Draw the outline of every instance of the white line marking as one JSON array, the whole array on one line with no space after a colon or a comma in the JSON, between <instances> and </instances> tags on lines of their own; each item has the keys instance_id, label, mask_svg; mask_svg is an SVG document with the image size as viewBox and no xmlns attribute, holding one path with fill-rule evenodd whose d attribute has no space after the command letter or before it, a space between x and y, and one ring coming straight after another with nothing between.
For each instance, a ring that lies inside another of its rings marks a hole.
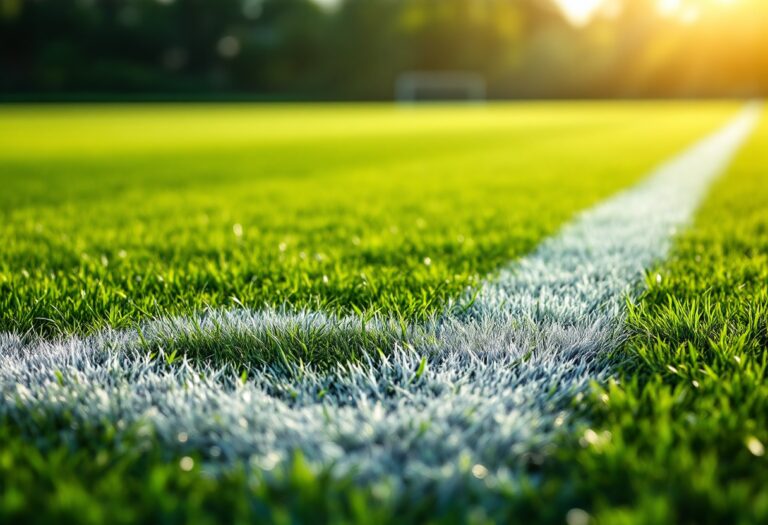
<instances>
[{"instance_id":1,"label":"white line marking","mask_svg":"<svg viewBox=\"0 0 768 525\"><path fill-rule=\"evenodd\" d=\"M294 365L291 376L269 367L243 384L231 371L196 367L186 361L169 367L162 359L151 359L140 352L137 333L108 331L96 337L26 345L13 335L0 336L0 413L10 417L24 430L35 435L41 418L70 413L75 426L105 421L122 429L144 424L152 428L164 446L181 453L193 450L206 454L208 467L244 460L268 471L300 449L315 468L331 468L336 475L352 474L362 480L389 482L403 497L433 485L443 497L461 488L475 470L495 484L514 483L514 466L539 461L547 452L555 433L571 426L567 404L593 380L603 380L612 371L600 357L622 341L623 297L642 280L643 270L667 254L673 232L688 222L710 183L722 172L759 119L759 108L752 104L726 127L661 167L644 182L587 212L483 288L476 304L462 318L446 317L411 331L409 347L395 347L387 359L340 365L324 374ZM153 340L190 334L258 338L297 329L354 329L360 321L330 319L321 314L236 311L203 314L195 320L173 319L148 323L144 336ZM418 371L427 355L426 370Z\"/></svg>"}]
</instances>

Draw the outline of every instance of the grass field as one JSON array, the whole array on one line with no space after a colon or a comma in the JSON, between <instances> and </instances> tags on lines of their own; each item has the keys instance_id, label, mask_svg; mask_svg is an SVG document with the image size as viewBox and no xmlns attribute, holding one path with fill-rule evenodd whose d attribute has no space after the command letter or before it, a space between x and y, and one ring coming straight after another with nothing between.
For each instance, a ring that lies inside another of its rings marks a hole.
<instances>
[{"instance_id":1,"label":"grass field","mask_svg":"<svg viewBox=\"0 0 768 525\"><path fill-rule=\"evenodd\" d=\"M380 311L416 320L439 310L480 278L529 250L577 211L640 178L657 163L724 121L734 104L713 104L704 110L664 104L613 105L573 105L407 110L378 107L210 107L5 109L0 126L0 156L3 258L0 262L0 330L46 334L87 333L104 326L123 327L148 316L188 313L207 306L292 306L347 313ZM609 153L595 156L597 144Z\"/></svg>"},{"instance_id":2,"label":"grass field","mask_svg":"<svg viewBox=\"0 0 768 525\"><path fill-rule=\"evenodd\" d=\"M766 464L768 305L768 193L765 174L768 128L764 121L706 199L690 228L682 211L698 203L685 182L645 187L641 182L656 167L729 122L739 110L739 103L569 103L410 108L379 106L120 106L0 107L0 358L0 514L8 520L102 522L399 522L756 523L768 519ZM598 353L586 352L583 334L595 327L608 303L619 305ZM579 369L578 385L538 382L559 367ZM578 328L581 339L567 344L543 337L550 322L562 331ZM636 192L580 221L580 214L628 188ZM464 337L470 357L443 358L442 348ZM632 297L588 295L612 280ZM587 298L553 321L573 288ZM615 239L591 233L627 222ZM524 288L534 305L515 303Z\"/></svg>"}]
</instances>

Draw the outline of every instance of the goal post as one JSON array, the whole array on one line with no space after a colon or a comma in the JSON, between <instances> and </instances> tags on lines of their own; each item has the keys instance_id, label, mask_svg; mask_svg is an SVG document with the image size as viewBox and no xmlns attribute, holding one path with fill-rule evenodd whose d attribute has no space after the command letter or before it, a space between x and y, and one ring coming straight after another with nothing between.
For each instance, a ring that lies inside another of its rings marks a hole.
<instances>
[{"instance_id":1,"label":"goal post","mask_svg":"<svg viewBox=\"0 0 768 525\"><path fill-rule=\"evenodd\" d=\"M477 73L466 71L409 71L400 74L397 78L395 88L395 97L398 102L407 103L450 101L463 101L471 103L478 103L486 100L486 82L484 77Z\"/></svg>"}]
</instances>

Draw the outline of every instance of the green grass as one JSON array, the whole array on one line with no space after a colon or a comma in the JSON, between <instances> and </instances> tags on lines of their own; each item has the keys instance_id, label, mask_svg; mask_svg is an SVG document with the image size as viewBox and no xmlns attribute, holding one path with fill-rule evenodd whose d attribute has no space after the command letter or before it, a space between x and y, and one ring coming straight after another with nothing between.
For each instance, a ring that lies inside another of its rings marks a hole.
<instances>
[{"instance_id":1,"label":"green grass","mask_svg":"<svg viewBox=\"0 0 768 525\"><path fill-rule=\"evenodd\" d=\"M408 109L385 106L174 106L6 107L0 110L0 231L0 331L49 335L92 332L104 326L125 327L161 314L185 314L208 307L282 306L364 316L379 313L417 321L444 309L450 301L502 265L528 251L573 214L634 181L659 162L722 123L737 107L731 103L687 104L664 103L509 104L482 108L440 106Z\"/></svg>"},{"instance_id":2,"label":"green grass","mask_svg":"<svg viewBox=\"0 0 768 525\"><path fill-rule=\"evenodd\" d=\"M398 110L383 107L187 108L160 107L75 109L4 108L0 120L0 246L0 330L35 331L48 335L91 332L104 325L127 326L151 316L214 306L292 305L348 313L377 311L417 319L439 310L490 271L529 250L577 211L639 178L649 168L723 122L735 105L578 104ZM209 475L197 461L189 473L150 436L137 431L134 441L115 440L116 429L95 421L73 442L62 442L57 431L66 421L49 421L50 431L30 441L9 420L0 425L0 522L220 523L225 522L429 523L562 522L571 508L585 508L601 523L759 523L768 520L768 470L763 448L768 446L768 181L765 174L768 127L766 122L702 209L692 230L679 237L673 257L648 275L649 290L630 310L631 339L618 353L620 383L595 386L593 395L574 404L591 425L580 435L564 436L558 453L539 469L504 485L478 485L450 502L431 496L405 505L376 490L311 472L299 458L284 472L246 474L246 465L220 478ZM242 224L242 236L236 236L232 225Z\"/></svg>"},{"instance_id":3,"label":"green grass","mask_svg":"<svg viewBox=\"0 0 768 525\"><path fill-rule=\"evenodd\" d=\"M768 521L768 404L768 179L768 124L764 119L760 130L738 158L729 175L713 188L710 200L701 208L694 228L680 237L672 258L648 275L648 290L630 312L629 325L633 335L617 357L624 362L619 382L597 389L590 405L595 441L565 459L572 485L584 505L595 510L603 523L764 523Z\"/></svg>"}]
</instances>

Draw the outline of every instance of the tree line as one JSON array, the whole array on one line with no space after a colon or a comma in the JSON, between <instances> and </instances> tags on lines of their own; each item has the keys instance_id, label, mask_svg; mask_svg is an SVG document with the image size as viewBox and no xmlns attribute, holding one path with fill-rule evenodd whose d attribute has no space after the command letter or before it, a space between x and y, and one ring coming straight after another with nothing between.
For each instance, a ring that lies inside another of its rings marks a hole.
<instances>
[{"instance_id":1,"label":"tree line","mask_svg":"<svg viewBox=\"0 0 768 525\"><path fill-rule=\"evenodd\" d=\"M0 0L0 93L21 95L104 94L117 96L129 94L188 95L247 95L276 99L391 99L396 79L403 71L470 71L484 76L492 98L560 97L764 95L768 90L768 30L765 7L750 0L745 8L691 22L659 16L656 0L617 0L610 11L579 28L568 21L552 0L340 0L333 5L313 0Z\"/></svg>"}]
</instances>

